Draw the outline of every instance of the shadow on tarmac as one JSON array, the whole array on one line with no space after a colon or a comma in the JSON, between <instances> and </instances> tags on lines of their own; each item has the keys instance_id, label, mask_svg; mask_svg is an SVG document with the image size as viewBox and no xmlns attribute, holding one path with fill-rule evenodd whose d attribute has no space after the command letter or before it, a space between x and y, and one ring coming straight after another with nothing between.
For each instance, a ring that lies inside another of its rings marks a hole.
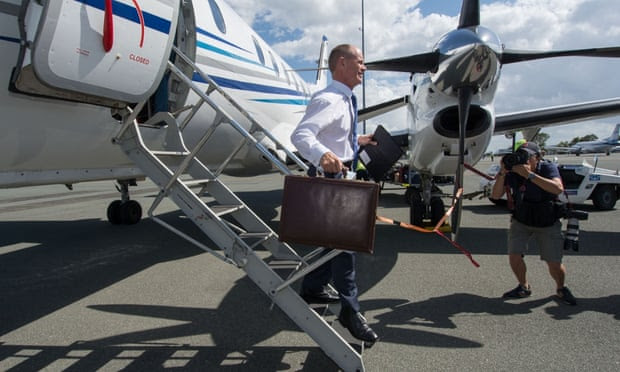
<instances>
[{"instance_id":1,"label":"shadow on tarmac","mask_svg":"<svg viewBox=\"0 0 620 372\"><path fill-rule=\"evenodd\" d=\"M131 360L131 368L138 370L160 370L170 360L182 363L185 369L234 370L241 368L259 370L284 370L290 368L283 360L287 353L309 352L303 370L333 370L337 369L318 347L278 347L256 346L284 330L297 330L296 325L277 309L269 312L270 301L247 277L235 283L217 309L124 304L111 304L91 306L94 310L106 312L182 321L182 324L116 335L111 337L81 342L68 346L0 345L0 360L17 352L18 348L43 350L19 366L31 370L36 370L66 356L70 351L91 350L72 366L72 370L93 370L116 358L122 352L137 353ZM132 226L113 226L102 220L87 219L75 221L51 222L2 222L2 229L12 233L0 236L0 246L29 242L33 246L0 255L0 335L10 332L158 263L194 256L203 251L148 220ZM364 310L385 309L370 325L382 335L382 342L431 347L478 348L484 345L474 341L433 332L406 328L412 325L443 329L456 328L451 318L459 314L480 313L498 315L524 314L553 300L549 298L516 303L464 293L455 293L418 302L401 299L361 301ZM389 225L378 225L375 246L380 248L372 255L359 260L360 270L371 270L375 275L360 280L360 291L372 287L393 269L399 253L461 254L450 244L434 234L421 234ZM577 307L564 306L545 308L547 313L557 320L569 319L582 312L593 311L612 315L620 320L620 295L601 298L580 298ZM462 228L461 243L475 254L505 254L505 245L479 246L480 236L491 242L506 242L505 229ZM239 193L255 212L277 231L277 209L282 191ZM204 334L210 334L216 346L202 347L163 343L157 340L178 338ZM582 231L581 240L602 242L617 238L617 234ZM590 247L574 254L597 255L618 255L601 243L602 248ZM191 230L193 225L188 219L179 219L179 211L164 214L163 219L180 224ZM117 346L136 343L141 346ZM180 353L186 357L171 357Z\"/></svg>"}]
</instances>

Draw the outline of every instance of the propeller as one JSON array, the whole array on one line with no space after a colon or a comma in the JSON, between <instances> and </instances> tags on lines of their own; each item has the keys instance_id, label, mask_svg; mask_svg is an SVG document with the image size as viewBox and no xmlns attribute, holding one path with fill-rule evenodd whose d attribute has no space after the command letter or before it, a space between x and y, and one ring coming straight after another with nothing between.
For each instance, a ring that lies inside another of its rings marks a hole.
<instances>
[{"instance_id":1,"label":"propeller","mask_svg":"<svg viewBox=\"0 0 620 372\"><path fill-rule=\"evenodd\" d=\"M465 168L464 159L465 145L466 127L468 119L471 102L473 95L473 87L465 86L458 89L459 139L459 146L458 163L456 171L453 195L453 198L456 199L459 189L463 188L464 182L464 172ZM459 197L456 201L451 218L452 234L452 238L455 242L457 239L460 226L462 207L462 198Z\"/></svg>"},{"instance_id":2,"label":"propeller","mask_svg":"<svg viewBox=\"0 0 620 372\"><path fill-rule=\"evenodd\" d=\"M435 51L427 53L417 54L405 57L389 59L378 61L365 63L368 70L393 71L416 73L437 72L440 55L438 51ZM474 27L480 25L480 8L478 0L463 0L460 15L458 29Z\"/></svg>"},{"instance_id":3,"label":"propeller","mask_svg":"<svg viewBox=\"0 0 620 372\"><path fill-rule=\"evenodd\" d=\"M368 70L389 71L416 73L437 72L439 64L439 52L435 51L427 53L417 54L405 57L389 59L371 62L366 62L365 65Z\"/></svg>"},{"instance_id":4,"label":"propeller","mask_svg":"<svg viewBox=\"0 0 620 372\"><path fill-rule=\"evenodd\" d=\"M471 27L475 27L480 25L480 8L478 0L471 1L463 0L460 14L459 23L458 29Z\"/></svg>"},{"instance_id":5,"label":"propeller","mask_svg":"<svg viewBox=\"0 0 620 372\"><path fill-rule=\"evenodd\" d=\"M513 63L547 58L571 56L603 57L612 58L616 58L620 57L620 47L608 47L604 48L595 48L571 50L538 52L531 51L505 50L501 55L500 60L502 64L508 64Z\"/></svg>"}]
</instances>

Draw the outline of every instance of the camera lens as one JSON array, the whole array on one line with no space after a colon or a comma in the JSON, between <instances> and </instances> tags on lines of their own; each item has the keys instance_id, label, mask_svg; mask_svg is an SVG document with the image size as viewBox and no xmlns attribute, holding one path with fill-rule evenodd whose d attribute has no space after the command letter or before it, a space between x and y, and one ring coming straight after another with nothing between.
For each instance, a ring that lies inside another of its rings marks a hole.
<instances>
[{"instance_id":1,"label":"camera lens","mask_svg":"<svg viewBox=\"0 0 620 372\"><path fill-rule=\"evenodd\" d=\"M578 243L579 237L579 220L573 217L568 219L566 233L565 231L564 250L570 249L574 251L578 251L579 247Z\"/></svg>"}]
</instances>

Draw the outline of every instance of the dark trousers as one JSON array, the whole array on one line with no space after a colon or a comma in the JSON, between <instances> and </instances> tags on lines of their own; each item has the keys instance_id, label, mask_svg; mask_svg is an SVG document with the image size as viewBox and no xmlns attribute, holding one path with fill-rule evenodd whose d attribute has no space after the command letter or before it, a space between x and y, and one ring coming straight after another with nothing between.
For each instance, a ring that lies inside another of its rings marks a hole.
<instances>
[{"instance_id":1,"label":"dark trousers","mask_svg":"<svg viewBox=\"0 0 620 372\"><path fill-rule=\"evenodd\" d=\"M360 312L360 306L358 300L358 290L356 282L355 258L355 252L349 251L344 251L305 276L302 282L302 290L313 292L318 292L333 279L334 286L339 293L340 299L343 307L350 307L355 312ZM334 174L326 173L324 177L331 178L342 178ZM326 249L322 252L322 256L330 251ZM309 175L313 175L309 169Z\"/></svg>"}]
</instances>

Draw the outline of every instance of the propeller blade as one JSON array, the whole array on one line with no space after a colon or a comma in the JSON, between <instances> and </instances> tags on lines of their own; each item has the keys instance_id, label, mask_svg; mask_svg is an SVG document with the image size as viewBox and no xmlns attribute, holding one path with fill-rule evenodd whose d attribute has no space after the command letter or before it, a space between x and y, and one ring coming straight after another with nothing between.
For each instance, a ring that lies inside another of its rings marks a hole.
<instances>
[{"instance_id":1,"label":"propeller blade","mask_svg":"<svg viewBox=\"0 0 620 372\"><path fill-rule=\"evenodd\" d=\"M616 58L620 57L620 47L606 47L604 48L595 48L571 50L541 52L529 51L507 50L504 51L501 56L501 64L507 64L532 60L557 57L572 56L602 57L611 58Z\"/></svg>"},{"instance_id":2,"label":"propeller blade","mask_svg":"<svg viewBox=\"0 0 620 372\"><path fill-rule=\"evenodd\" d=\"M464 168L465 170L464 158L466 129L473 93L473 89L470 87L463 87L458 90L459 106L458 105L459 118L459 156L454 187L453 197L456 198L458 191L463 188L464 180ZM452 238L455 242L458 238L458 234L460 226L462 207L462 198L457 199L451 220L452 228Z\"/></svg>"},{"instance_id":3,"label":"propeller blade","mask_svg":"<svg viewBox=\"0 0 620 372\"><path fill-rule=\"evenodd\" d=\"M418 54L405 57L396 58L370 62L366 62L365 64L368 70L383 71L393 71L415 73L436 72L439 64L439 52L430 52L428 53Z\"/></svg>"},{"instance_id":4,"label":"propeller blade","mask_svg":"<svg viewBox=\"0 0 620 372\"><path fill-rule=\"evenodd\" d=\"M480 11L479 0L463 0L460 15L459 24L458 29L473 27L480 25Z\"/></svg>"}]
</instances>

